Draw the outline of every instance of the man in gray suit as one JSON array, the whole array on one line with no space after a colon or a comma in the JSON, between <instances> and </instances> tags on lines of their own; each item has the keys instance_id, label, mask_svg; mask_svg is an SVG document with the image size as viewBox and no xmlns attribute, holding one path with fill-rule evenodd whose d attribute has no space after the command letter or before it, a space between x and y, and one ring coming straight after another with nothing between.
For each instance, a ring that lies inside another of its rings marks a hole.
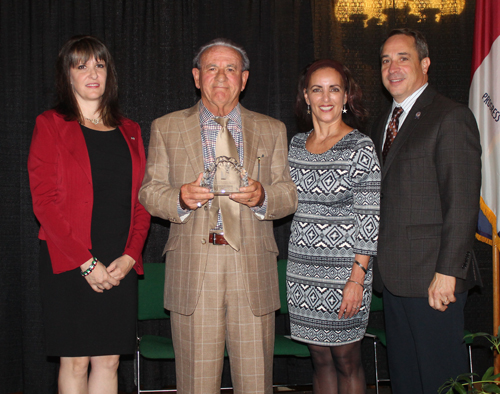
<instances>
[{"instance_id":1,"label":"man in gray suit","mask_svg":"<svg viewBox=\"0 0 500 394\"><path fill-rule=\"evenodd\" d=\"M383 292L390 376L394 394L433 393L448 379L468 371L466 350L463 340L464 318L463 311L469 288L480 282L473 250L474 236L478 217L481 174L481 152L478 129L474 117L468 108L441 95L428 84L428 73L430 62L426 40L421 33L408 29L398 29L391 32L381 49L381 71L383 83L393 98L392 104L373 125L372 136L382 164L381 215L376 271L375 287Z\"/></svg>"},{"instance_id":2,"label":"man in gray suit","mask_svg":"<svg viewBox=\"0 0 500 394\"><path fill-rule=\"evenodd\" d=\"M196 87L201 90L201 99L194 107L166 115L153 122L145 177L140 192L140 201L152 215L171 221L169 238L165 247L166 259L165 308L171 311L172 334L176 360L177 393L206 394L219 393L225 346L230 358L232 381L235 393L272 393L272 375L274 340L274 311L279 308L279 296L276 258L279 252L274 238L272 220L292 214L297 208L297 192L289 173L286 130L283 123L269 117L246 110L239 103L239 95L245 88L249 72L249 60L243 48L226 39L216 39L203 46L195 57L192 71ZM229 157L242 165L248 174L248 185L227 196L214 196L207 187L201 187L202 173L216 161L216 157ZM232 151L231 156L218 154L222 134L227 148ZM231 208L231 214L226 214L227 202Z\"/></svg>"}]
</instances>

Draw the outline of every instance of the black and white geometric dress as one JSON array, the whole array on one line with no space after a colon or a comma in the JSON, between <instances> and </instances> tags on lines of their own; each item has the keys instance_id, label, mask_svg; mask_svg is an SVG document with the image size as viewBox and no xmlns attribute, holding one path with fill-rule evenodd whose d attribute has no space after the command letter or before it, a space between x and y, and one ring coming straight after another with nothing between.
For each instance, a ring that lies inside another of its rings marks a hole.
<instances>
[{"instance_id":1,"label":"black and white geometric dress","mask_svg":"<svg viewBox=\"0 0 500 394\"><path fill-rule=\"evenodd\" d=\"M357 130L353 130L326 152L316 155L307 151L305 144L310 132L296 135L291 141L289 155L291 175L298 189L298 208L293 219L289 244L287 274L288 303L292 338L303 342L327 346L348 344L363 338L368 322L372 290L372 256L365 279L362 305L359 312L351 318L338 319L344 285L351 274L355 254L376 255L378 235L381 170L372 140Z\"/></svg>"}]
</instances>

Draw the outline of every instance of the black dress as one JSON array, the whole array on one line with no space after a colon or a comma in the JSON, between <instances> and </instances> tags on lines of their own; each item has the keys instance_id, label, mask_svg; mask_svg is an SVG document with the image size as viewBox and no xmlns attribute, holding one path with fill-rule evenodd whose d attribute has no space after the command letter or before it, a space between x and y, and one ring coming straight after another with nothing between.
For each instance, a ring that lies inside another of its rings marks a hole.
<instances>
[{"instance_id":1,"label":"black dress","mask_svg":"<svg viewBox=\"0 0 500 394\"><path fill-rule=\"evenodd\" d=\"M115 287L102 293L94 292L80 272L80 268L58 274L53 274L46 242L42 241L40 252L40 281L47 352L48 356L62 356L67 357L129 354L134 352L135 342L135 325L137 313L137 275L134 269ZM82 126L91 165L94 198L91 229L92 255L96 257L106 266L123 254L130 229L132 174L131 158L128 146L119 129L106 132L95 131Z\"/></svg>"}]
</instances>

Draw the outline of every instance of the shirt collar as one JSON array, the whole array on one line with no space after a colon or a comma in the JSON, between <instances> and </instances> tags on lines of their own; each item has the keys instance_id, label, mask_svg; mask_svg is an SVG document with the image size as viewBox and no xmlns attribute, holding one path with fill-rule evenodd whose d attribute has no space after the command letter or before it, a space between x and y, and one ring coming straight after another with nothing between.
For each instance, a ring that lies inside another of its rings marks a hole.
<instances>
[{"instance_id":1,"label":"shirt collar","mask_svg":"<svg viewBox=\"0 0 500 394\"><path fill-rule=\"evenodd\" d=\"M416 101L423 92L428 85L428 83L426 83L418 89L405 99L402 103L397 103L394 99L393 102L392 108L398 107L402 107L404 111L405 114L408 114L415 103Z\"/></svg>"},{"instance_id":2,"label":"shirt collar","mask_svg":"<svg viewBox=\"0 0 500 394\"><path fill-rule=\"evenodd\" d=\"M199 103L200 123L203 126L209 123L216 116L209 111L204 105L202 99ZM242 126L241 115L241 108L239 102L229 114L225 116L235 123L241 131Z\"/></svg>"}]
</instances>

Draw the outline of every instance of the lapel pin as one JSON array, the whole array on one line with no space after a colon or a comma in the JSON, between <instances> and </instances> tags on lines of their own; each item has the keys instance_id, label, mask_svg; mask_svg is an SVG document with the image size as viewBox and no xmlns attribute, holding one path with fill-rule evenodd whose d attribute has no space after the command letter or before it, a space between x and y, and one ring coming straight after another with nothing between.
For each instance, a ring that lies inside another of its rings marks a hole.
<instances>
[{"instance_id":1,"label":"lapel pin","mask_svg":"<svg viewBox=\"0 0 500 394\"><path fill-rule=\"evenodd\" d=\"M419 119L421 115L421 112L417 112L415 115L415 119Z\"/></svg>"},{"instance_id":2,"label":"lapel pin","mask_svg":"<svg viewBox=\"0 0 500 394\"><path fill-rule=\"evenodd\" d=\"M135 140L135 137L131 137L132 140Z\"/></svg>"}]
</instances>

